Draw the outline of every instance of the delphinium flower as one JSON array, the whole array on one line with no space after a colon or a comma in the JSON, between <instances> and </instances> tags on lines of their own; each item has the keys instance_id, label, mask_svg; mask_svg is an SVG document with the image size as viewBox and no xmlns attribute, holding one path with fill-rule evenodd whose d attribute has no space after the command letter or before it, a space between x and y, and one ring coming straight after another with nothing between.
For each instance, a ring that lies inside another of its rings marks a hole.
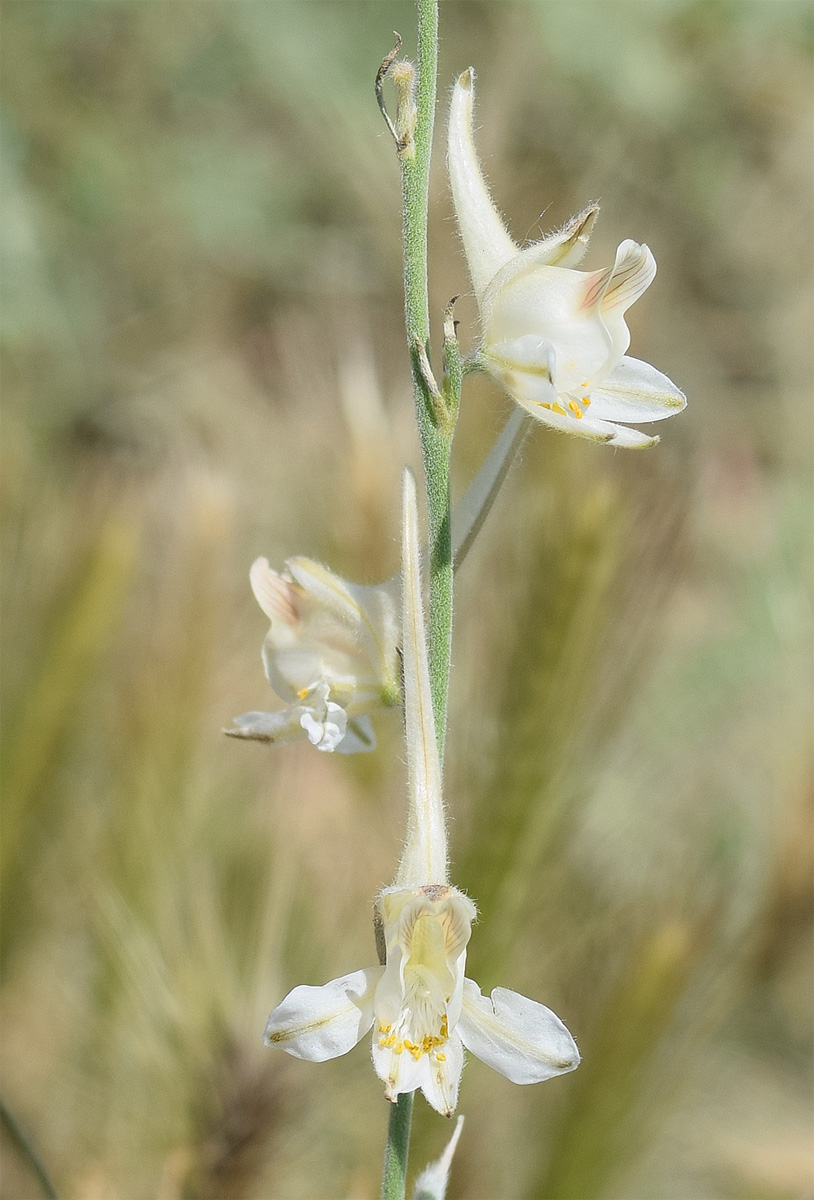
<instances>
[{"instance_id":1,"label":"delphinium flower","mask_svg":"<svg viewBox=\"0 0 814 1200\"><path fill-rule=\"evenodd\" d=\"M453 90L448 131L448 166L455 211L479 310L482 336L475 361L536 419L556 429L612 445L633 448L652 446L659 438L628 427L628 423L658 421L682 410L686 403L684 395L660 370L625 354L631 340L624 314L653 281L657 267L649 247L627 239L618 246L613 266L590 272L574 270L584 255L599 206L593 203L554 233L523 249L514 243L492 201L480 167L472 136L474 73L470 68L459 77Z\"/></svg>"},{"instance_id":2,"label":"delphinium flower","mask_svg":"<svg viewBox=\"0 0 814 1200\"><path fill-rule=\"evenodd\" d=\"M268 683L288 707L275 712L248 712L236 718L234 727L224 731L231 737L280 744L307 738L318 750L348 753L372 750L376 744L370 713L401 704L398 604L401 591L400 575L376 587L351 584L318 563L304 557L290 558L282 573L275 572L262 556L250 568L250 583L256 599L271 623L263 645L262 658ZM453 557L456 569L465 558L488 513L526 432L520 411L510 419L452 516Z\"/></svg>"},{"instance_id":3,"label":"delphinium flower","mask_svg":"<svg viewBox=\"0 0 814 1200\"><path fill-rule=\"evenodd\" d=\"M278 712L251 712L235 718L235 727L225 731L232 736L276 743L306 738L320 750L349 753L373 749L375 740L369 714L379 708L399 705L401 697L398 639L398 581L374 587L351 584L311 559L300 557L288 559L282 574L272 570L264 557L256 559L249 576L254 596L271 623L262 651L265 673L272 688L289 706Z\"/></svg>"},{"instance_id":4,"label":"delphinium flower","mask_svg":"<svg viewBox=\"0 0 814 1200\"><path fill-rule=\"evenodd\" d=\"M417 510L413 477L405 471L402 558L403 600L402 634L408 775L408 818L404 848L392 886L384 889L376 902L386 953L385 964L354 971L319 987L299 985L270 1014L264 1040L303 1060L324 1061L348 1052L372 1029L372 1062L390 1100L419 1088L433 1108L448 1116L455 1110L465 1048L516 1083L534 1083L574 1069L580 1061L576 1046L566 1027L548 1008L513 991L496 987L488 997L464 974L467 948L476 911L473 901L450 884L445 813L441 788L441 771L434 726L421 595Z\"/></svg>"}]
</instances>

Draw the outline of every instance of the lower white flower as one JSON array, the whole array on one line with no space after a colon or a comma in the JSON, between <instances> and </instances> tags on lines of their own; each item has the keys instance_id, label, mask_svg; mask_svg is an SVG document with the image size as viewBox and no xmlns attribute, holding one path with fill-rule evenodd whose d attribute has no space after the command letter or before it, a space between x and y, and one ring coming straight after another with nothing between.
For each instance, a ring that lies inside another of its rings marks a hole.
<instances>
[{"instance_id":1,"label":"lower white flower","mask_svg":"<svg viewBox=\"0 0 814 1200\"><path fill-rule=\"evenodd\" d=\"M575 1041L558 1017L545 1006L507 989L497 988L487 998L465 974L466 954L476 910L472 901L449 883L445 817L441 794L441 774L432 709L421 598L416 500L412 477L406 472L402 565L403 595L402 635L409 802L407 836L393 886L382 891L377 904L385 946L385 965L365 968L320 986L297 986L270 1015L265 1032L265 1042L306 1060L322 1062L348 1052L372 1029L372 1058L388 1099L420 1089L434 1109L449 1116L455 1109L466 1048L515 1083L533 1083L573 1070L580 1061Z\"/></svg>"},{"instance_id":2,"label":"lower white flower","mask_svg":"<svg viewBox=\"0 0 814 1200\"><path fill-rule=\"evenodd\" d=\"M575 1069L580 1060L575 1041L559 1018L548 1008L515 992L498 987L486 998L475 981L465 978L464 967L475 907L470 899L448 884L406 889L387 889L379 900L387 948L386 965L360 970L319 987L301 986L295 988L269 1016L264 1041L300 1058L320 1063L348 1052L373 1028L372 1054L375 1070L385 1084L385 1096L393 1102L400 1094L420 1089L434 1109L447 1116L455 1110L465 1048L515 1083L535 1083Z\"/></svg>"}]
</instances>

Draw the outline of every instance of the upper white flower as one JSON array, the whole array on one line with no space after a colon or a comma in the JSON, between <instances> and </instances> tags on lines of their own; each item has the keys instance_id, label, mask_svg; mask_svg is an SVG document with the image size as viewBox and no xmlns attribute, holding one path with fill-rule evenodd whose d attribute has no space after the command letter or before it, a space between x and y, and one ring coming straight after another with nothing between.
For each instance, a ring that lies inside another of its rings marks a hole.
<instances>
[{"instance_id":1,"label":"upper white flower","mask_svg":"<svg viewBox=\"0 0 814 1200\"><path fill-rule=\"evenodd\" d=\"M287 560L283 574L273 571L264 557L252 564L250 579L255 598L272 623L261 651L266 675L276 694L290 706L274 713L251 712L234 719L236 728L226 731L234 736L280 743L306 736L319 750L349 752L373 749L375 739L368 714L376 708L398 704L401 698L398 648L397 581L377 587L352 585L314 561L300 557Z\"/></svg>"},{"instance_id":2,"label":"upper white flower","mask_svg":"<svg viewBox=\"0 0 814 1200\"><path fill-rule=\"evenodd\" d=\"M492 201L480 168L472 134L474 73L470 68L457 79L452 96L448 135L448 165L454 205L482 323L479 359L486 370L535 418L556 429L614 445L635 448L653 445L658 439L626 426L630 422L659 420L679 412L687 404L684 395L665 375L646 363L625 355L631 338L624 318L627 310L650 285L657 269L649 247L627 240L619 245L613 267L591 272L573 270L585 252L599 206L592 204L554 233L522 250L512 241Z\"/></svg>"},{"instance_id":3,"label":"upper white flower","mask_svg":"<svg viewBox=\"0 0 814 1200\"><path fill-rule=\"evenodd\" d=\"M393 886L384 890L378 901L386 954L385 965L358 970L319 987L297 986L270 1015L265 1034L266 1043L310 1061L325 1061L350 1051L372 1028L372 1059L389 1101L420 1088L431 1105L446 1116L454 1112L466 1049L516 1083L534 1083L574 1069L580 1060L573 1038L557 1016L543 1005L500 987L487 996L465 974L466 951L476 910L472 901L449 883L445 818L441 793L441 774L432 710L421 597L416 500L412 476L405 472L403 559L403 626L404 684L408 758L409 806L406 842Z\"/></svg>"}]
</instances>

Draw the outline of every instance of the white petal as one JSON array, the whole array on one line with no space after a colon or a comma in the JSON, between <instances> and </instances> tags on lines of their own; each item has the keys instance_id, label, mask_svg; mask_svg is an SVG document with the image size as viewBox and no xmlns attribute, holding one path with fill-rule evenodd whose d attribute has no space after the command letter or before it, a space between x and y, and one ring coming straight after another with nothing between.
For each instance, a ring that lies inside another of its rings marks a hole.
<instances>
[{"instance_id":1,"label":"white petal","mask_svg":"<svg viewBox=\"0 0 814 1200\"><path fill-rule=\"evenodd\" d=\"M645 362L625 356L601 385L592 390L590 396L590 417L613 421L633 422L661 420L681 411L686 405L686 397L666 376Z\"/></svg>"},{"instance_id":2,"label":"white petal","mask_svg":"<svg viewBox=\"0 0 814 1200\"><path fill-rule=\"evenodd\" d=\"M305 736L300 721L302 710L298 708L289 708L278 712L250 712L234 718L236 728L223 730L228 736L277 743L293 741Z\"/></svg>"},{"instance_id":3,"label":"white petal","mask_svg":"<svg viewBox=\"0 0 814 1200\"><path fill-rule=\"evenodd\" d=\"M373 994L384 968L374 967L354 972L317 987L305 985L297 986L270 1014L263 1039L270 1046L277 1046L293 1056L315 1062L322 1062L345 1054L355 1046L373 1024Z\"/></svg>"},{"instance_id":4,"label":"white petal","mask_svg":"<svg viewBox=\"0 0 814 1200\"><path fill-rule=\"evenodd\" d=\"M457 1028L464 1045L480 1059L515 1083L523 1084L534 1083L573 1070L580 1060L576 1044L565 1026L553 1012L544 1006L508 989L496 988L491 992L491 999L484 997L474 981L466 980L462 1013Z\"/></svg>"},{"instance_id":5,"label":"white petal","mask_svg":"<svg viewBox=\"0 0 814 1200\"><path fill-rule=\"evenodd\" d=\"M484 310L484 341L487 354L496 346L503 345L502 353L520 368L528 361L538 366L537 347L547 343L555 355L555 384L558 392L571 392L603 372L614 350L613 338L599 305L602 288L609 278L607 271L591 274L559 267L535 266L517 275L502 287L490 286ZM595 280L605 281L594 287ZM607 374L616 360L607 367Z\"/></svg>"},{"instance_id":6,"label":"white petal","mask_svg":"<svg viewBox=\"0 0 814 1200\"><path fill-rule=\"evenodd\" d=\"M440 1051L423 1057L422 1061L426 1061L425 1075L422 1085L422 1091L429 1104L442 1115L451 1116L457 1105L459 1087L464 1061L464 1053L460 1037L453 1031L451 1035Z\"/></svg>"},{"instance_id":7,"label":"white petal","mask_svg":"<svg viewBox=\"0 0 814 1200\"><path fill-rule=\"evenodd\" d=\"M471 68L459 77L453 89L448 130L448 165L453 201L471 278L479 304L490 281L499 270L517 254L517 248L507 231L493 203L481 171L472 135L474 72Z\"/></svg>"},{"instance_id":8,"label":"white petal","mask_svg":"<svg viewBox=\"0 0 814 1200\"><path fill-rule=\"evenodd\" d=\"M382 1036L378 1028L374 1028L372 1047L372 1060L377 1074L385 1085L385 1095L388 1100L395 1101L400 1094L412 1092L421 1087L425 1077L426 1067L426 1056L416 1060L411 1053L403 1047L397 1054L396 1047L382 1047L381 1042Z\"/></svg>"},{"instance_id":9,"label":"white petal","mask_svg":"<svg viewBox=\"0 0 814 1200\"><path fill-rule=\"evenodd\" d=\"M362 753L372 751L376 746L376 737L369 717L365 716L348 718L346 733L342 740L337 744L336 749L338 753L349 754Z\"/></svg>"},{"instance_id":10,"label":"white petal","mask_svg":"<svg viewBox=\"0 0 814 1200\"><path fill-rule=\"evenodd\" d=\"M333 752L344 738L347 725L347 713L338 705L320 696L313 708L303 708L300 722L313 746L322 751ZM327 691L324 684L323 689Z\"/></svg>"},{"instance_id":11,"label":"white petal","mask_svg":"<svg viewBox=\"0 0 814 1200\"><path fill-rule=\"evenodd\" d=\"M356 675L376 685L377 691L386 686L398 687L398 606L390 585L364 586L350 583L313 560L300 557L287 560L286 566L295 580L324 612L311 611L316 623L316 632L322 634L324 656L341 661L343 656L353 665ZM325 613L332 615L336 623L329 631L323 625Z\"/></svg>"},{"instance_id":12,"label":"white petal","mask_svg":"<svg viewBox=\"0 0 814 1200\"><path fill-rule=\"evenodd\" d=\"M293 703L312 690L324 676L324 654L300 641L291 642L290 631L275 624L271 628L265 638L262 649L262 658L265 674L272 688L279 697Z\"/></svg>"},{"instance_id":13,"label":"white petal","mask_svg":"<svg viewBox=\"0 0 814 1200\"><path fill-rule=\"evenodd\" d=\"M340 577L319 563L304 557L297 557L286 560L286 566L294 579L308 594L314 600L335 616L338 621L352 629L359 625L365 618L358 600L353 594L349 585Z\"/></svg>"},{"instance_id":14,"label":"white petal","mask_svg":"<svg viewBox=\"0 0 814 1200\"><path fill-rule=\"evenodd\" d=\"M493 377L518 401L549 405L557 401L557 393L554 382L556 363L553 347L537 333L528 333L510 342L497 343L484 348L481 359Z\"/></svg>"},{"instance_id":15,"label":"white petal","mask_svg":"<svg viewBox=\"0 0 814 1200\"><path fill-rule=\"evenodd\" d=\"M430 686L420 575L420 552L415 481L410 470L405 468L403 479L403 510L402 541L404 701L408 771L408 823L404 849L394 882L398 888L447 883L448 871L446 829L442 796L440 759L437 744Z\"/></svg>"}]
</instances>

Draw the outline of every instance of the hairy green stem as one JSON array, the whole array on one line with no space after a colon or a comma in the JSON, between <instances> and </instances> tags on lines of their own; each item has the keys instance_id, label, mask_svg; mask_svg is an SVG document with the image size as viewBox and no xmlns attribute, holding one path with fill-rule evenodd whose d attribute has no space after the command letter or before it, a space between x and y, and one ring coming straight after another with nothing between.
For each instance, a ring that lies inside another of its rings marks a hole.
<instances>
[{"instance_id":1,"label":"hairy green stem","mask_svg":"<svg viewBox=\"0 0 814 1200\"><path fill-rule=\"evenodd\" d=\"M385 1155L381 1195L381 1200L404 1200L405 1193L410 1134L413 1108L414 1093L402 1093L391 1107Z\"/></svg>"},{"instance_id":2,"label":"hairy green stem","mask_svg":"<svg viewBox=\"0 0 814 1200\"><path fill-rule=\"evenodd\" d=\"M443 756L445 738L452 623L452 548L450 522L450 456L455 405L448 405L451 419L444 420L438 406L438 390L428 373L430 328L427 271L427 232L429 177L436 96L438 28L438 0L418 0L418 48L415 102L417 113L413 154L402 155L404 280L406 332L410 351L416 409L426 477L430 557L430 601L428 619L429 664L434 713L439 750Z\"/></svg>"}]
</instances>

